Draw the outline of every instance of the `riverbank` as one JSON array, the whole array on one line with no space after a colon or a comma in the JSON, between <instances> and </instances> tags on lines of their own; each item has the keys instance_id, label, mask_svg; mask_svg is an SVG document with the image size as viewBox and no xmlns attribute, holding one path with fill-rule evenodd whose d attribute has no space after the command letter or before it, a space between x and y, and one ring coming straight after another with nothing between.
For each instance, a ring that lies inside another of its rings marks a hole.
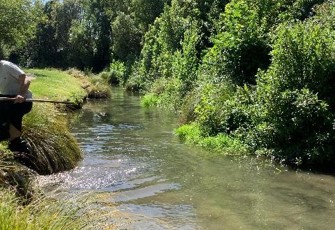
<instances>
[{"instance_id":1,"label":"riverbank","mask_svg":"<svg viewBox=\"0 0 335 230\"><path fill-rule=\"evenodd\" d=\"M31 145L33 150L31 155L27 156L15 155L7 149L7 142L0 143L0 183L1 193L5 193L6 200L1 199L0 203L6 202L7 197L10 200L8 204L11 210L20 209L16 201L18 199L22 202L27 203L35 202L35 192L33 191L32 178L38 174L45 175L67 170L73 169L82 158L81 152L77 142L69 131L68 116L73 109L80 109L85 102L87 98L94 96L101 97L108 97L109 93L109 88L95 77L90 77L77 70L71 70L66 72L53 69L27 69L26 72L34 77L30 88L35 98L71 102L70 106L65 104L39 103L35 101L32 111L24 117L23 123L24 127L23 136ZM17 224L13 218L20 222L20 215L9 218L10 213L6 212L7 205L0 205L0 219L10 219L10 227L0 229L10 229ZM20 198L13 198L13 192ZM59 215L59 210L54 213ZM37 218L41 213L37 212Z\"/></svg>"}]
</instances>

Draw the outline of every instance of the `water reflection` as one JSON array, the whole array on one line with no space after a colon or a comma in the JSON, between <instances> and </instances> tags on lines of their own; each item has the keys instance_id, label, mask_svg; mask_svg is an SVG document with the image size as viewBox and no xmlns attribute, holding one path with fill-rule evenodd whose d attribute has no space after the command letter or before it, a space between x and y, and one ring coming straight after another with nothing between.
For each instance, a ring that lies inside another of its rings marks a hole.
<instances>
[{"instance_id":1,"label":"water reflection","mask_svg":"<svg viewBox=\"0 0 335 230\"><path fill-rule=\"evenodd\" d=\"M139 97L126 95L122 91L114 89L112 101L89 102L80 113L73 127L73 131L85 155L83 162L75 170L46 177L40 177L39 181L46 191L61 194L60 197L77 196L89 192L96 203L89 208L112 213L110 217L104 220L105 226L114 226L118 229L314 229L332 229L335 224L335 191L335 181L333 176L294 172L259 159L244 157L238 159L213 155L198 148L184 145L171 133L176 126L176 119L174 115L162 111L146 110L139 106Z\"/></svg>"}]
</instances>

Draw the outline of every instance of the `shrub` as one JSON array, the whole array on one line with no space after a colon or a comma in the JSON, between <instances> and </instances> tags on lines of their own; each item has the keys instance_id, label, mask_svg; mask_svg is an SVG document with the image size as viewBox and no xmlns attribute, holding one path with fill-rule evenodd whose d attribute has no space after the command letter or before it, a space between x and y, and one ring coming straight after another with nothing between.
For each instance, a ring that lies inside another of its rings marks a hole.
<instances>
[{"instance_id":1,"label":"shrub","mask_svg":"<svg viewBox=\"0 0 335 230\"><path fill-rule=\"evenodd\" d=\"M319 163L324 161L334 160L334 146L333 142L334 136L333 124L334 116L330 113L328 105L323 101L318 99L317 95L312 93L307 89L301 89L303 90L285 91L279 94L275 100L267 108L267 113L265 117L266 123L262 123L264 126L258 125L256 128L254 137L263 145L257 147L264 147L277 150L273 152L278 158L285 159L291 163L295 163L296 159L301 159L301 163Z\"/></svg>"},{"instance_id":2,"label":"shrub","mask_svg":"<svg viewBox=\"0 0 335 230\"><path fill-rule=\"evenodd\" d=\"M123 62L117 61L115 61L111 63L109 68L105 71L99 75L109 83L113 85L124 85L125 81L126 83L126 77L125 79L126 73L126 68Z\"/></svg>"},{"instance_id":3,"label":"shrub","mask_svg":"<svg viewBox=\"0 0 335 230\"><path fill-rule=\"evenodd\" d=\"M335 52L334 34L331 29L320 25L313 20L284 24L277 29L272 52L273 57L272 64L267 72L259 74L257 93L257 100L258 110L254 125L254 135L249 135L250 143L256 144L258 148L274 149L275 156L294 164L298 163L304 165L313 164L318 165L335 161L334 129L333 125L334 115L334 94Z\"/></svg>"},{"instance_id":4,"label":"shrub","mask_svg":"<svg viewBox=\"0 0 335 230\"><path fill-rule=\"evenodd\" d=\"M198 91L201 95L198 102L195 107L196 122L198 123L204 135L214 136L220 133L228 134L232 134L242 127L250 123L250 110L249 106L251 103L249 96L250 92L247 87L242 88L238 87L237 88L227 85L220 85L220 86L208 84Z\"/></svg>"},{"instance_id":5,"label":"shrub","mask_svg":"<svg viewBox=\"0 0 335 230\"><path fill-rule=\"evenodd\" d=\"M142 106L147 108L149 107L156 106L158 103L159 99L156 95L152 94L146 94L146 96L145 94L141 100L141 104Z\"/></svg>"},{"instance_id":6,"label":"shrub","mask_svg":"<svg viewBox=\"0 0 335 230\"><path fill-rule=\"evenodd\" d=\"M180 81L179 94L181 100L188 92L192 90L195 85L197 78L197 73L199 62L198 56L199 56L197 48L198 44L200 43L201 37L198 30L199 24L193 23L190 29L186 30L184 34L184 38L182 44L182 49L175 52L173 56L172 68L173 70L173 77L178 79Z\"/></svg>"},{"instance_id":7,"label":"shrub","mask_svg":"<svg viewBox=\"0 0 335 230\"><path fill-rule=\"evenodd\" d=\"M200 146L208 150L218 152L216 153L221 153L225 155L238 155L247 154L248 150L247 146L237 139L225 134L221 134L214 136L203 136L201 130L197 124L193 123L191 124L183 125L175 131L179 138L185 142L195 144Z\"/></svg>"},{"instance_id":8,"label":"shrub","mask_svg":"<svg viewBox=\"0 0 335 230\"><path fill-rule=\"evenodd\" d=\"M259 68L266 69L270 62L270 47L267 35L270 25L266 25L265 20L266 15L261 13L266 11L264 11L261 1L252 2L247 0L239 1L234 0L227 4L225 11L222 15L218 23L221 25L221 29L218 33L213 35L212 38L214 45L205 56L201 75L207 75L207 80L213 82L224 82L228 81L241 86L245 84L255 84L255 75ZM272 6L275 4L267 4Z\"/></svg>"}]
</instances>

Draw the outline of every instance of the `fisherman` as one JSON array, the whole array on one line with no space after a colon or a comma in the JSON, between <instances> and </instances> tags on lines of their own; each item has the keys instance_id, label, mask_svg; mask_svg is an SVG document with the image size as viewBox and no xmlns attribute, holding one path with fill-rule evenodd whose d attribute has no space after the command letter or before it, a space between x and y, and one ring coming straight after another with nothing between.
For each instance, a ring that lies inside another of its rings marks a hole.
<instances>
[{"instance_id":1,"label":"fisherman","mask_svg":"<svg viewBox=\"0 0 335 230\"><path fill-rule=\"evenodd\" d=\"M23 70L16 65L8 61L2 60L0 62L0 97L9 97L14 98L14 101L0 101L0 141L9 140L8 148L14 152L27 153L31 153L31 147L26 140L21 137L22 133L22 122L23 116L31 111L32 107L32 102L25 102L25 99L32 98L32 94L29 90L28 91L31 79L26 74Z\"/></svg>"}]
</instances>

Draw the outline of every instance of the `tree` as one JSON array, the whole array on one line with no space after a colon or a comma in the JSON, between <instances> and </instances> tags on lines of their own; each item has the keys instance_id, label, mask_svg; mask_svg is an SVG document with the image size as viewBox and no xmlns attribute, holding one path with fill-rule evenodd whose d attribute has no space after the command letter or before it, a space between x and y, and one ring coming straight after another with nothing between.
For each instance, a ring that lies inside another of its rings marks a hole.
<instances>
[{"instance_id":1,"label":"tree","mask_svg":"<svg viewBox=\"0 0 335 230\"><path fill-rule=\"evenodd\" d=\"M84 69L89 68L93 66L93 60L95 45L92 33L90 33L90 25L89 21L82 19L83 20L74 21L70 30L69 45L69 53L68 57L70 66L76 67L80 69Z\"/></svg>"},{"instance_id":2,"label":"tree","mask_svg":"<svg viewBox=\"0 0 335 230\"><path fill-rule=\"evenodd\" d=\"M82 6L79 0L63 0L63 4L58 5L60 6L55 9L54 28L55 26L55 37L57 44L57 51L58 67L69 67L69 60L68 58L70 50L69 49L69 42L70 32L72 25L74 21L80 19L82 12Z\"/></svg>"},{"instance_id":3,"label":"tree","mask_svg":"<svg viewBox=\"0 0 335 230\"><path fill-rule=\"evenodd\" d=\"M140 30L144 33L147 31L149 27L159 15L163 12L164 6L164 5L169 4L170 4L171 0L132 0L130 5L132 14Z\"/></svg>"},{"instance_id":4,"label":"tree","mask_svg":"<svg viewBox=\"0 0 335 230\"><path fill-rule=\"evenodd\" d=\"M56 67L55 62L57 62L58 57L57 59L58 43L56 37L56 28L55 24L56 18L55 19L56 14L56 10L60 4L58 1L50 1L45 4L43 12L44 20L40 22L37 26L36 37L32 43L31 55L35 57L32 61L34 66L44 67L51 66Z\"/></svg>"},{"instance_id":5,"label":"tree","mask_svg":"<svg viewBox=\"0 0 335 230\"><path fill-rule=\"evenodd\" d=\"M335 52L334 34L332 28L325 24L320 20L309 20L305 22L287 23L281 25L277 30L276 40L273 45L272 57L273 61L269 69L264 73L260 73L257 90L258 117L254 120L260 121L251 132L255 133L254 138L260 147L264 147L275 150L275 154L281 159L285 159L292 163L312 164L331 164L335 161L334 128L335 92L334 94Z\"/></svg>"},{"instance_id":6,"label":"tree","mask_svg":"<svg viewBox=\"0 0 335 230\"><path fill-rule=\"evenodd\" d=\"M113 57L117 60L124 62L131 61L135 57L139 55L140 51L141 34L139 30L135 25L134 20L130 16L120 12L112 24L113 38L113 48L112 46L113 53Z\"/></svg>"},{"instance_id":7,"label":"tree","mask_svg":"<svg viewBox=\"0 0 335 230\"><path fill-rule=\"evenodd\" d=\"M0 9L0 22L1 26L0 35L0 57L3 58L9 55L10 51L16 48L24 46L29 39L34 36L35 28L36 24L39 20L38 15L39 14L38 9L41 1L36 1L33 3L29 0L7 0L1 2Z\"/></svg>"},{"instance_id":8,"label":"tree","mask_svg":"<svg viewBox=\"0 0 335 230\"><path fill-rule=\"evenodd\" d=\"M72 19L71 27L68 31L66 51L66 56L68 59L68 65L77 67L81 69L89 69L95 72L98 72L105 68L110 62L111 52L111 28L110 19L113 14L108 6L109 2L101 0L95 0L93 1L86 1L74 2L72 3L73 9L78 15ZM64 10L68 9L68 7L64 5Z\"/></svg>"}]
</instances>

